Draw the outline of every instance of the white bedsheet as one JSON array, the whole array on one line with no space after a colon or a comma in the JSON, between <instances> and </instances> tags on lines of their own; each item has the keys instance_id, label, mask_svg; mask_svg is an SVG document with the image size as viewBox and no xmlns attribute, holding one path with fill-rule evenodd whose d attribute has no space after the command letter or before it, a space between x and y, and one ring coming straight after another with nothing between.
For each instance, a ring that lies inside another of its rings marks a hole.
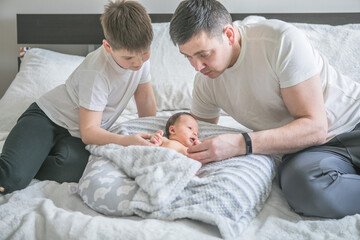
<instances>
[{"instance_id":1,"label":"white bedsheet","mask_svg":"<svg viewBox=\"0 0 360 240\"><path fill-rule=\"evenodd\" d=\"M167 221L150 219L142 219L138 217L127 217L117 218L104 216L93 211L84 204L76 193L71 193L72 183L61 184L51 181L45 181L39 182L34 180L32 184L25 189L0 198L0 239L92 239L136 239L140 240L149 239L194 239L198 240L205 239L221 239L217 227L199 222L190 220ZM324 220L312 218L304 218L291 211L282 195L278 185L274 182L272 192L263 209L245 231L240 239L248 240L275 239L318 239L335 240L342 239L351 240L359 239L360 233L360 215L349 216L339 220Z\"/></svg>"}]
</instances>

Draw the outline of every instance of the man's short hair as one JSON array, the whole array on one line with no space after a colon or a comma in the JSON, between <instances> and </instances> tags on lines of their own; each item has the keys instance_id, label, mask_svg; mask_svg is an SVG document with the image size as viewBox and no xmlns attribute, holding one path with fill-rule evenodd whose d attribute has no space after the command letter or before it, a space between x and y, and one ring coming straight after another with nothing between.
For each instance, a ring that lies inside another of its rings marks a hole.
<instances>
[{"instance_id":1,"label":"man's short hair","mask_svg":"<svg viewBox=\"0 0 360 240\"><path fill-rule=\"evenodd\" d=\"M153 37L153 32L150 18L145 9L142 5L134 1L117 0L114 2L109 2L100 18L102 27L104 32L105 38L109 43L113 50L125 49L131 52L140 52L147 49L151 44Z\"/></svg>"},{"instance_id":2,"label":"man's short hair","mask_svg":"<svg viewBox=\"0 0 360 240\"><path fill-rule=\"evenodd\" d=\"M165 135L168 139L170 137L170 133L169 129L171 125L172 127L178 119L183 115L187 115L193 117L195 119L190 113L186 112L180 112L173 114L168 120L165 127Z\"/></svg>"},{"instance_id":3,"label":"man's short hair","mask_svg":"<svg viewBox=\"0 0 360 240\"><path fill-rule=\"evenodd\" d=\"M184 44L194 36L201 32L201 31L205 31L210 37L221 37L224 27L228 24L232 24L232 19L230 14L223 5L219 2L215 0L185 0L180 3L172 17L170 24L170 35L172 40L175 45L180 45Z\"/></svg>"}]
</instances>

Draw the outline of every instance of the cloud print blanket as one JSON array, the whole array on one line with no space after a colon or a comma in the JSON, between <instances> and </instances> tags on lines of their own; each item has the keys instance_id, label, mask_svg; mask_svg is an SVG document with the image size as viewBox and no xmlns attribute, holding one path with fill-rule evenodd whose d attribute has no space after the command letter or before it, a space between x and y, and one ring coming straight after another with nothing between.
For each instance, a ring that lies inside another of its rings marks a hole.
<instances>
[{"instance_id":1,"label":"cloud print blanket","mask_svg":"<svg viewBox=\"0 0 360 240\"><path fill-rule=\"evenodd\" d=\"M85 203L95 210L108 215L121 216L135 214L144 218L151 218L171 220L189 218L217 226L223 238L230 239L238 237L262 208L271 190L271 186L275 171L273 159L269 156L257 155L240 156L202 166L200 163L170 149L159 147L136 146L124 147L113 144L102 146L91 145L87 147L91 154L88 165L79 184L79 193ZM133 120L124 123L111 131L127 135L141 132L152 133L164 128L167 118L161 117L152 117ZM200 138L225 133L239 133L240 130L199 122Z\"/></svg>"}]
</instances>

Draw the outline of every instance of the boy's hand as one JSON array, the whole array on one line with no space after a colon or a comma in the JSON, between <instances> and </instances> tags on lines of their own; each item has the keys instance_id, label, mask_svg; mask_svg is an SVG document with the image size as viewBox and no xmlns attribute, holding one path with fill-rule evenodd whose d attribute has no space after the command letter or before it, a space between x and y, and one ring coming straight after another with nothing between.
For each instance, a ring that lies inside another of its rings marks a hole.
<instances>
[{"instance_id":1,"label":"boy's hand","mask_svg":"<svg viewBox=\"0 0 360 240\"><path fill-rule=\"evenodd\" d=\"M151 136L150 141L152 143L157 146L161 146L163 142L162 135L163 137L163 132L164 131L160 130L158 131L154 134Z\"/></svg>"}]
</instances>

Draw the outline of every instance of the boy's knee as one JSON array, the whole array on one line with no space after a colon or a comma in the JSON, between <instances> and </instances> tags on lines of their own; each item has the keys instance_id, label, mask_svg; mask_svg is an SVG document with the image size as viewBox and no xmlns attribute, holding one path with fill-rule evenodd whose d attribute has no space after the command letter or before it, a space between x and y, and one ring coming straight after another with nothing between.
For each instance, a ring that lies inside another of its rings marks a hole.
<instances>
[{"instance_id":1,"label":"boy's knee","mask_svg":"<svg viewBox=\"0 0 360 240\"><path fill-rule=\"evenodd\" d=\"M86 166L90 154L85 148L85 144L79 144L76 138L74 141L72 138L66 138L58 141L55 145L51 151L49 155L45 160L37 174L36 178L40 180L53 180L61 183L64 182L78 182Z\"/></svg>"}]
</instances>

